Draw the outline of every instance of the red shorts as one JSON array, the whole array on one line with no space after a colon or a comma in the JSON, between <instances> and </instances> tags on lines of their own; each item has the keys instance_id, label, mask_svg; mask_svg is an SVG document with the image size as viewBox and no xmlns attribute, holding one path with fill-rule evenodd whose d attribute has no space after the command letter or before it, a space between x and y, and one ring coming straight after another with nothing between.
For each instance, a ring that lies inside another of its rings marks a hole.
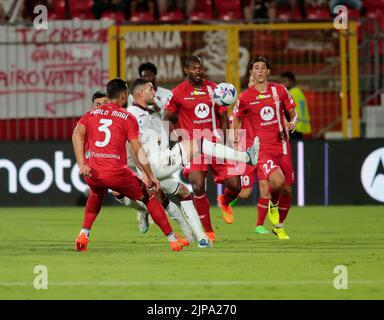
<instances>
[{"instance_id":1,"label":"red shorts","mask_svg":"<svg viewBox=\"0 0 384 320\"><path fill-rule=\"evenodd\" d=\"M252 188L255 182L256 178L257 166L247 165L249 164L247 164L244 172L241 177L241 185L243 189L245 189Z\"/></svg>"},{"instance_id":2,"label":"red shorts","mask_svg":"<svg viewBox=\"0 0 384 320\"><path fill-rule=\"evenodd\" d=\"M88 185L93 193L99 195L103 195L108 192L108 189L118 192L123 195L133 200L138 200L142 198L145 188L144 184L130 169L126 169L125 171L110 175L111 176L97 178L97 179L86 177L85 180Z\"/></svg>"},{"instance_id":3,"label":"red shorts","mask_svg":"<svg viewBox=\"0 0 384 320\"><path fill-rule=\"evenodd\" d=\"M257 168L257 176L258 180L269 180L269 175L279 168L281 169L284 175L285 179L285 184L289 185L293 185L294 181L294 173L292 161L290 152L286 155L276 155L269 153L264 153L259 155L259 160Z\"/></svg>"},{"instance_id":4,"label":"red shorts","mask_svg":"<svg viewBox=\"0 0 384 320\"><path fill-rule=\"evenodd\" d=\"M203 171L206 175L210 165L211 167L212 173L214 177L214 183L223 183L227 179L232 177L241 175L241 171L238 165L220 159L212 158L206 156L204 161L204 155L200 155L185 167L183 171L183 175L188 178L190 172L195 171Z\"/></svg>"}]
</instances>

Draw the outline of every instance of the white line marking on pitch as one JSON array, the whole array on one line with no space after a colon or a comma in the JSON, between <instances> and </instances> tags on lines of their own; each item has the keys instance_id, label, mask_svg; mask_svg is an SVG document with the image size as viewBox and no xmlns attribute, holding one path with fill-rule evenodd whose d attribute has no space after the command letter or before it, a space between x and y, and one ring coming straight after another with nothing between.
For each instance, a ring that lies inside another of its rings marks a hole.
<instances>
[{"instance_id":1,"label":"white line marking on pitch","mask_svg":"<svg viewBox=\"0 0 384 320\"><path fill-rule=\"evenodd\" d=\"M333 281L314 281L308 280L310 281L227 281L205 282L174 282L170 281L138 282L123 281L119 282L49 282L49 287L65 287L88 286L105 286L115 287L121 286L125 287L130 286L150 286L155 285L173 286L177 285L188 286L236 286L259 285L269 285L273 286L280 285L332 285ZM378 280L379 281L369 280L357 280L355 281L349 281L349 284L360 285L384 285L384 281ZM33 286L33 283L19 282L0 282L0 287L10 287L17 286L24 287Z\"/></svg>"}]
</instances>

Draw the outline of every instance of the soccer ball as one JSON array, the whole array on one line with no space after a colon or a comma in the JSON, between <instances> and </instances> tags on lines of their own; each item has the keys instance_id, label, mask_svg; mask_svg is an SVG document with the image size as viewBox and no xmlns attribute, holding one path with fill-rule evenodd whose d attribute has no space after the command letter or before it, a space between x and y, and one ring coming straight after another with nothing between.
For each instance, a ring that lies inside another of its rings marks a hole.
<instances>
[{"instance_id":1,"label":"soccer ball","mask_svg":"<svg viewBox=\"0 0 384 320\"><path fill-rule=\"evenodd\" d=\"M237 94L237 90L236 89L232 84L228 83L219 83L215 88L213 92L213 99L216 104L223 106L229 106L233 104L235 102Z\"/></svg>"}]
</instances>

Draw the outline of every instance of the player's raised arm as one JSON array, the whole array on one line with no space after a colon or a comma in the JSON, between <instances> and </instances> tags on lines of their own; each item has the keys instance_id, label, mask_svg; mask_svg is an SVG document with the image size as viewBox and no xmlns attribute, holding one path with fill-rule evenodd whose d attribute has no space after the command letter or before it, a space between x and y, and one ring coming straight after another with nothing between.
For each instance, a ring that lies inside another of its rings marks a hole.
<instances>
[{"instance_id":1,"label":"player's raised arm","mask_svg":"<svg viewBox=\"0 0 384 320\"><path fill-rule=\"evenodd\" d=\"M91 177L91 168L84 163L84 143L86 132L86 127L82 124L80 123L79 122L74 130L72 137L72 141L75 155L78 167L79 167L80 174Z\"/></svg>"},{"instance_id":2,"label":"player's raised arm","mask_svg":"<svg viewBox=\"0 0 384 320\"><path fill-rule=\"evenodd\" d=\"M289 109L288 111L291 120L287 123L287 130L291 132L292 133L294 132L296 128L296 124L298 119L297 113L295 108L291 108L293 109Z\"/></svg>"}]
</instances>

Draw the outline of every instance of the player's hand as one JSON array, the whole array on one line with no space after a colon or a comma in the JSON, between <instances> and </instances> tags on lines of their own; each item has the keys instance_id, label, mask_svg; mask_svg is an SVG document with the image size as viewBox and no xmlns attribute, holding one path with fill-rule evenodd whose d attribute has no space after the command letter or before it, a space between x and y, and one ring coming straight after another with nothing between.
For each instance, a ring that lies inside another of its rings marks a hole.
<instances>
[{"instance_id":1,"label":"player's hand","mask_svg":"<svg viewBox=\"0 0 384 320\"><path fill-rule=\"evenodd\" d=\"M160 183L156 177L152 175L151 177L148 177L148 182L147 186L149 190L153 191L157 191L156 192L160 189Z\"/></svg>"},{"instance_id":2,"label":"player's hand","mask_svg":"<svg viewBox=\"0 0 384 320\"><path fill-rule=\"evenodd\" d=\"M287 130L292 133L295 131L296 127L296 122L292 121L291 121L289 122L288 122L287 126Z\"/></svg>"},{"instance_id":3,"label":"player's hand","mask_svg":"<svg viewBox=\"0 0 384 320\"><path fill-rule=\"evenodd\" d=\"M92 169L89 166L85 165L81 165L83 166L79 166L79 171L80 175L83 175L85 177L92 177L92 171L91 173Z\"/></svg>"}]
</instances>

